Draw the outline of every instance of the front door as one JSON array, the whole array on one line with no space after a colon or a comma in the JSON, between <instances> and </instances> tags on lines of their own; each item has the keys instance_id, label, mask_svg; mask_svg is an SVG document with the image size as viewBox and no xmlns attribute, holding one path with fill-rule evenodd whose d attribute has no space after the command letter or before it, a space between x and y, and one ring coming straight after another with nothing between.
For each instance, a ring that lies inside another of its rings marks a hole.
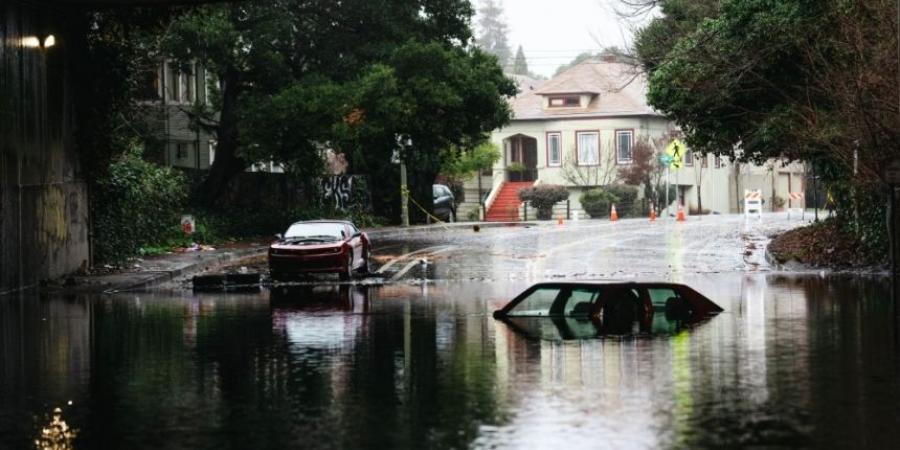
<instances>
[{"instance_id":1,"label":"front door","mask_svg":"<svg viewBox=\"0 0 900 450\"><path fill-rule=\"evenodd\" d=\"M508 181L535 181L537 178L537 140L527 136L519 135L508 139L507 152Z\"/></svg>"}]
</instances>

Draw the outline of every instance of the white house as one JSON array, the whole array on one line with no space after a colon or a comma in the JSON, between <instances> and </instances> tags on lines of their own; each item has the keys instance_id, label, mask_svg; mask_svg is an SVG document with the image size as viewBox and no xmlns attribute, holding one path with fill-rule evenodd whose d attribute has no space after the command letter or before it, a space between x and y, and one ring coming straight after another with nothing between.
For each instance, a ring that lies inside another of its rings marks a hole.
<instances>
[{"instance_id":1,"label":"white house","mask_svg":"<svg viewBox=\"0 0 900 450\"><path fill-rule=\"evenodd\" d=\"M631 164L635 142L643 138L661 150L667 141L680 132L675 125L648 105L646 99L647 80L633 66L608 60L589 60L573 67L550 80L544 82L519 77L520 93L510 101L514 117L510 124L493 132L491 139L503 152L503 156L494 166L491 174L482 174L480 196L477 189L477 178L466 183L467 203L460 206L460 218L479 209L479 198L483 199L482 213L487 220L517 220L524 213L515 193L521 188L537 184L555 184L567 186L570 192L570 209L580 211L579 195L587 188L620 182L620 171ZM767 210L784 206L801 207L797 202L789 203L790 192L804 192L804 167L799 164L784 165L776 160L762 166L736 164L713 156L702 158L687 151L681 169L671 171L670 180L677 188L677 199L688 209L696 209L698 188L701 194L703 209L716 213L739 212L744 189L762 189Z\"/></svg>"}]
</instances>

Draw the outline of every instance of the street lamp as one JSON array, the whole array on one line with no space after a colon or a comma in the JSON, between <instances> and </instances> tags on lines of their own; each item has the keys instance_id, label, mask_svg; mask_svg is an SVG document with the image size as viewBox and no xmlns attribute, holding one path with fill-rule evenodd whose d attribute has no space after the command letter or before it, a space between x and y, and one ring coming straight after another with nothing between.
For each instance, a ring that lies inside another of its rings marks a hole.
<instances>
[{"instance_id":1,"label":"street lamp","mask_svg":"<svg viewBox=\"0 0 900 450\"><path fill-rule=\"evenodd\" d=\"M403 227L409 227L408 197L409 193L407 185L407 172L405 162L405 149L412 147L412 139L406 135L405 140L402 135L397 135L396 138L398 148L393 151L392 162L400 165L401 201L401 223Z\"/></svg>"}]
</instances>

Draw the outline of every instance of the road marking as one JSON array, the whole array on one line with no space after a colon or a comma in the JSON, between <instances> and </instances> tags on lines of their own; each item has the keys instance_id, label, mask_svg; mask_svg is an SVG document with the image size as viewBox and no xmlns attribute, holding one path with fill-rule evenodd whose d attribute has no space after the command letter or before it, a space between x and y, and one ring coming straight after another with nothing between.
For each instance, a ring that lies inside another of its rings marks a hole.
<instances>
[{"instance_id":1,"label":"road marking","mask_svg":"<svg viewBox=\"0 0 900 450\"><path fill-rule=\"evenodd\" d=\"M455 248L454 246L442 245L428 247L404 254L397 257L389 261L378 269L375 273L383 273L397 263L402 260L409 257L416 255L449 247Z\"/></svg>"},{"instance_id":2,"label":"road marking","mask_svg":"<svg viewBox=\"0 0 900 450\"><path fill-rule=\"evenodd\" d=\"M419 260L414 260L410 262L394 275L389 279L393 281L397 280L403 276L416 265L421 263ZM428 256L432 256L441 253L454 250L458 247L455 246L446 246L448 247L438 250L434 251L428 254Z\"/></svg>"}]
</instances>

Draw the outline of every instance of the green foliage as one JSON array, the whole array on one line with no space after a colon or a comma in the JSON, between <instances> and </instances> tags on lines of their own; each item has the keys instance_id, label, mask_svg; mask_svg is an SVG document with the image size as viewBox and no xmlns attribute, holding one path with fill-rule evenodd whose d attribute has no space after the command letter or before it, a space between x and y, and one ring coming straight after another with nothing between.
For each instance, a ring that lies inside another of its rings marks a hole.
<instances>
[{"instance_id":1,"label":"green foliage","mask_svg":"<svg viewBox=\"0 0 900 450\"><path fill-rule=\"evenodd\" d=\"M373 201L380 212L397 218L396 167L390 164L390 154L396 149L398 135L415 142L402 155L409 169L412 196L425 205L435 176L442 165L444 148L471 148L484 141L484 135L509 120L510 112L504 98L515 93L515 84L504 76L495 58L469 46L472 6L468 0L274 0L270 2L241 2L203 6L175 23L166 41L167 52L179 60L198 60L214 70L222 85L221 100L214 103L209 115L218 139L217 156L204 189L213 199L223 191L221 185L251 162L273 160L302 176L314 176L320 168L320 146L325 145L346 155L352 172L387 181L373 187Z\"/></svg>"},{"instance_id":2,"label":"green foliage","mask_svg":"<svg viewBox=\"0 0 900 450\"><path fill-rule=\"evenodd\" d=\"M621 217L631 217L638 216L643 214L641 202L637 199L639 189L637 186L623 185L616 184L604 187L605 189L612 197L616 198L615 203L617 210L617 214Z\"/></svg>"},{"instance_id":3,"label":"green foliage","mask_svg":"<svg viewBox=\"0 0 900 450\"><path fill-rule=\"evenodd\" d=\"M138 147L134 147L111 164L105 177L97 181L93 194L94 215L93 220L95 256L99 262L119 262L145 248L164 245L178 226L186 197L187 187L184 177L170 168L162 167L144 160Z\"/></svg>"},{"instance_id":4,"label":"green foliage","mask_svg":"<svg viewBox=\"0 0 900 450\"><path fill-rule=\"evenodd\" d=\"M538 212L538 219L543 220L548 220L552 218L552 209L554 205L569 198L569 194L568 190L565 186L557 185L543 185L523 189L519 191L519 199L524 202L529 202Z\"/></svg>"},{"instance_id":5,"label":"green foliage","mask_svg":"<svg viewBox=\"0 0 900 450\"><path fill-rule=\"evenodd\" d=\"M529 76L530 74L528 67L527 62L522 46L520 45L517 50L514 61L512 69L512 73L518 75L522 75Z\"/></svg>"},{"instance_id":6,"label":"green foliage","mask_svg":"<svg viewBox=\"0 0 900 450\"><path fill-rule=\"evenodd\" d=\"M479 171L491 169L496 162L502 157L501 153L498 147L490 141L486 141L481 144L469 149L458 150L454 149L450 150L441 168L441 174L453 180L464 180L474 175Z\"/></svg>"},{"instance_id":7,"label":"green foliage","mask_svg":"<svg viewBox=\"0 0 900 450\"><path fill-rule=\"evenodd\" d=\"M522 172L526 170L527 169L524 163L516 161L516 162L509 163L507 166L507 170L511 172Z\"/></svg>"},{"instance_id":8,"label":"green foliage","mask_svg":"<svg viewBox=\"0 0 900 450\"><path fill-rule=\"evenodd\" d=\"M620 202L620 198L604 188L593 188L583 192L580 197L580 203L587 214L592 218L597 218L608 217L612 203Z\"/></svg>"},{"instance_id":9,"label":"green foliage","mask_svg":"<svg viewBox=\"0 0 900 450\"><path fill-rule=\"evenodd\" d=\"M900 88L896 81L900 65L896 51L896 2L885 0L854 2L836 0L745 0L707 1L667 0L660 3L663 14L637 35L636 47L646 69L650 72L648 98L651 105L677 121L692 149L759 163L775 158L790 160L799 159L816 166L823 185L830 189L843 209L838 220L871 245L866 251L885 253L883 223L883 167L900 157L900 111L895 107Z\"/></svg>"}]
</instances>

